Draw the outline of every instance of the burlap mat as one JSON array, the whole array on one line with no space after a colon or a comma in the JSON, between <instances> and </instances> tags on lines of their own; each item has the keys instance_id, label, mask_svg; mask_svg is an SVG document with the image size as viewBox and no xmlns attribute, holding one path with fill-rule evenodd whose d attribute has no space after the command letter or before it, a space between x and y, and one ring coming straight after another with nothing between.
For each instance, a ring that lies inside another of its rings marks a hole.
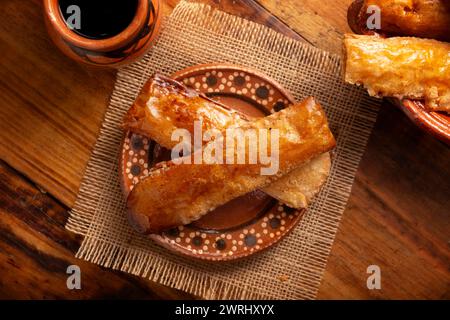
<instances>
[{"instance_id":1,"label":"burlap mat","mask_svg":"<svg viewBox=\"0 0 450 320\"><path fill-rule=\"evenodd\" d=\"M290 39L263 26L214 10L207 6L182 1L163 24L163 31L157 43L144 59L120 71L98 140L92 154L74 207L66 228L85 237L76 256L103 266L128 272L208 299L284 299L315 298L340 219L350 193L355 173L376 117L378 105L361 90L343 84L340 76L341 64L339 57ZM124 202L119 185L118 172L118 162L122 132L119 127L123 114L129 108L146 79L156 71L167 75L191 65L213 62L227 62L255 68L272 77L293 93L297 100L309 95L317 97L327 111L332 130L336 135L338 143L334 156L331 175L325 187L304 216L303 220L288 237L270 249L243 260L226 263L212 263L198 261L173 254L144 237L135 233L128 225L124 212Z\"/></svg>"}]
</instances>

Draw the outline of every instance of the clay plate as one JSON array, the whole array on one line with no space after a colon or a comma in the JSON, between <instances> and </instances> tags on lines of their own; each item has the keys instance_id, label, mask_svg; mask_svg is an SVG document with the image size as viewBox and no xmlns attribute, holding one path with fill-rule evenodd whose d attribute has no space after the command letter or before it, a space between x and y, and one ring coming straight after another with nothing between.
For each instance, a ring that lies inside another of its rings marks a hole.
<instances>
[{"instance_id":1,"label":"clay plate","mask_svg":"<svg viewBox=\"0 0 450 320\"><path fill-rule=\"evenodd\" d=\"M302 218L304 210L298 211L281 204L273 198L260 191L255 191L233 200L190 225L180 226L157 235L149 235L153 240L167 248L181 254L201 259L216 261L232 260L245 257L270 247L284 237ZM176 73L171 77L206 94L211 98L243 112L252 118L261 117L279 110L295 102L294 98L277 83L259 72L247 68L223 64L210 64L194 66ZM125 135L122 149L120 169L123 190L126 196L137 182L147 175L150 168L157 162L165 158L164 150L148 138L130 132Z\"/></svg>"},{"instance_id":2,"label":"clay plate","mask_svg":"<svg viewBox=\"0 0 450 320\"><path fill-rule=\"evenodd\" d=\"M402 111L419 127L423 130L429 133L438 139L450 145L450 116L442 112L427 111L422 101L406 99L401 101L397 99L389 99L393 104L399 106ZM356 0L349 6L347 14L348 25L355 34L373 34L375 33L364 28L364 24L360 21L359 17L363 4L363 0Z\"/></svg>"}]
</instances>

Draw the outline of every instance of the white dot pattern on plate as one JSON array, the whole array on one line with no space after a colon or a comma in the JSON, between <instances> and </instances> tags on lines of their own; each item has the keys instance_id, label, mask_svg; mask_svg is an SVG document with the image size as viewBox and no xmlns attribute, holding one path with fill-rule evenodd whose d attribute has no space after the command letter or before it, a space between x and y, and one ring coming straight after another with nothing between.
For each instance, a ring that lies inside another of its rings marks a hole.
<instances>
[{"instance_id":1,"label":"white dot pattern on plate","mask_svg":"<svg viewBox=\"0 0 450 320\"><path fill-rule=\"evenodd\" d=\"M242 257L265 248L276 242L300 220L303 212L292 209L279 203L266 213L252 221L242 229L219 232L212 230L198 230L190 225L176 227L163 233L155 239L164 242L183 253L189 253L201 258L212 260L232 259L236 257ZM266 109L268 113L273 113L281 110L290 104L288 98L274 85L256 75L246 72L223 68L219 70L198 70L186 75L180 80L186 85L195 89L212 94L225 93L245 96ZM134 185L147 176L149 171L149 154L153 149L153 143L141 135L130 133L124 140L122 155L124 186L130 192Z\"/></svg>"}]
</instances>

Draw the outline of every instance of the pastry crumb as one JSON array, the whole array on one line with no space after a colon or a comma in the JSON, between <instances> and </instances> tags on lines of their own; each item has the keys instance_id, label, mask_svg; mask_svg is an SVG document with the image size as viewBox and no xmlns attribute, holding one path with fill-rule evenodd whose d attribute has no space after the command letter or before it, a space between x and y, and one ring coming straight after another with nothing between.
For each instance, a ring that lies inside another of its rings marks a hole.
<instances>
[{"instance_id":1,"label":"pastry crumb","mask_svg":"<svg viewBox=\"0 0 450 320\"><path fill-rule=\"evenodd\" d=\"M278 277L278 281L279 280L282 282L287 282L289 280L289 276L287 275L281 275Z\"/></svg>"}]
</instances>

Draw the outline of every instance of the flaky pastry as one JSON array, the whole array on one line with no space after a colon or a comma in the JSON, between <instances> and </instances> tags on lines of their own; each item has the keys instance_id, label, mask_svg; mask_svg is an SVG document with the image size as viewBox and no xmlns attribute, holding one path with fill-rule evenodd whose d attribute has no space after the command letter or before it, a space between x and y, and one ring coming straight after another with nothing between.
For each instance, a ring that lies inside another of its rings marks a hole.
<instances>
[{"instance_id":1,"label":"flaky pastry","mask_svg":"<svg viewBox=\"0 0 450 320\"><path fill-rule=\"evenodd\" d=\"M254 129L279 130L279 169L277 175L261 175L261 169L264 165L260 163L252 164L176 164L172 161L160 163L149 174L135 186L128 196L127 203L127 210L130 223L139 231L143 233L157 233L163 230L180 225L191 223L221 205L250 191L264 187L307 162L314 157L330 150L335 146L335 140L329 128L325 114L319 104L312 97L269 116L246 123L241 126L242 130ZM185 157L195 158L195 153L203 150L199 150ZM208 144L217 142L213 141Z\"/></svg>"},{"instance_id":2,"label":"flaky pastry","mask_svg":"<svg viewBox=\"0 0 450 320\"><path fill-rule=\"evenodd\" d=\"M185 129L194 134L194 121L202 120L202 131L214 128L224 132L225 128L240 126L250 120L243 114L233 110L226 106L216 102L172 79L161 75L156 75L147 81L137 99L126 115L123 124L125 129L140 133L152 139L167 149L171 149L178 143L170 138L175 129ZM331 160L328 152L312 159L304 165L294 170L284 177L260 189L264 192L293 208L305 208L319 191L327 178L331 167Z\"/></svg>"},{"instance_id":3,"label":"flaky pastry","mask_svg":"<svg viewBox=\"0 0 450 320\"><path fill-rule=\"evenodd\" d=\"M345 81L351 84L363 85L368 91L370 95L380 97L395 97L401 99L406 98L424 100L426 106L432 110L450 112L450 44L428 39L398 37L384 38L373 36L347 34L344 39L345 59Z\"/></svg>"}]
</instances>

